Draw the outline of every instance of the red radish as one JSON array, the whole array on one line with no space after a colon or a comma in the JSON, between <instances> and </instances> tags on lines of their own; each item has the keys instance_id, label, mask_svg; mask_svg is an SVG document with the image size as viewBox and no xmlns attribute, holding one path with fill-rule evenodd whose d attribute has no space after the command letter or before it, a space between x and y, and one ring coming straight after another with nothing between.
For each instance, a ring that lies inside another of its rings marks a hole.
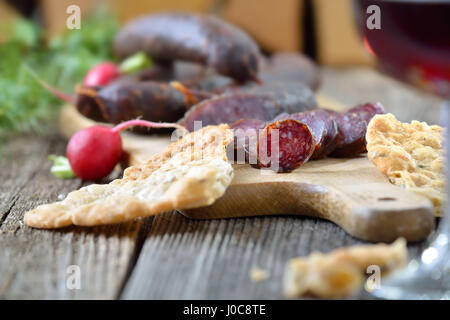
<instances>
[{"instance_id":1,"label":"red radish","mask_svg":"<svg viewBox=\"0 0 450 320\"><path fill-rule=\"evenodd\" d=\"M79 131L71 138L67 147L66 154L72 169L77 177L86 180L96 180L106 176L111 172L120 159L122 152L122 142L119 134L111 130L111 128L104 126L94 126Z\"/></svg>"},{"instance_id":2,"label":"red radish","mask_svg":"<svg viewBox=\"0 0 450 320\"><path fill-rule=\"evenodd\" d=\"M71 138L67 146L66 153L68 159L71 167L76 176L84 180L97 180L107 176L114 168L118 163L123 153L121 136L118 132L132 126L142 126L152 128L178 128L187 131L185 128L177 124L167 123L158 123L141 120L131 120L122 123L113 128L100 125L89 127L76 132Z\"/></svg>"},{"instance_id":3,"label":"red radish","mask_svg":"<svg viewBox=\"0 0 450 320\"><path fill-rule=\"evenodd\" d=\"M83 85L88 86L104 86L110 83L122 75L136 72L145 68L148 68L153 64L146 54L142 52L138 52L124 60L120 65L117 65L112 62L102 62L90 69L83 80ZM38 75L30 68L25 64L23 64L23 68L39 83L47 90L60 99L71 104L74 104L76 100L75 96L64 93L55 88L54 88L44 81L40 79Z\"/></svg>"},{"instance_id":4,"label":"red radish","mask_svg":"<svg viewBox=\"0 0 450 320\"><path fill-rule=\"evenodd\" d=\"M89 70L84 79L83 84L87 86L103 86L108 84L119 77L121 75L121 71L119 67L115 64L111 62L103 62L98 64Z\"/></svg>"},{"instance_id":5,"label":"red radish","mask_svg":"<svg viewBox=\"0 0 450 320\"><path fill-rule=\"evenodd\" d=\"M84 79L83 84L86 86L103 86L109 84L123 74L126 74L135 72L151 66L151 61L148 57L144 52L139 52L125 59L119 66L111 62L103 62L95 66L89 70Z\"/></svg>"}]
</instances>

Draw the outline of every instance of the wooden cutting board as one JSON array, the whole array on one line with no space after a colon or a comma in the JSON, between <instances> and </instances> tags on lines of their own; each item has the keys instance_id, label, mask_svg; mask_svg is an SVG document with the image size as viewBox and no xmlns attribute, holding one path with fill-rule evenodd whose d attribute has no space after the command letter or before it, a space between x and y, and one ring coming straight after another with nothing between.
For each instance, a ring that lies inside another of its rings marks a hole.
<instances>
[{"instance_id":1,"label":"wooden cutting board","mask_svg":"<svg viewBox=\"0 0 450 320\"><path fill-rule=\"evenodd\" d=\"M327 159L309 162L290 173L279 174L266 170L259 170L246 165L234 164L234 180L224 195L211 206L182 211L183 214L191 218L204 219L270 215L279 214L313 216L329 220L337 224L350 234L364 240L390 242L401 236L410 241L418 241L427 237L433 230L435 220L431 204L429 200L391 184L386 177L379 172L366 156L362 156L349 159ZM129 155L127 165L141 164L153 154L161 152L170 142L169 137L160 135L142 136L127 132L122 133L124 149ZM62 134L68 138L78 130L96 123L82 116L72 106L65 106L61 113L59 126Z\"/></svg>"}]
</instances>

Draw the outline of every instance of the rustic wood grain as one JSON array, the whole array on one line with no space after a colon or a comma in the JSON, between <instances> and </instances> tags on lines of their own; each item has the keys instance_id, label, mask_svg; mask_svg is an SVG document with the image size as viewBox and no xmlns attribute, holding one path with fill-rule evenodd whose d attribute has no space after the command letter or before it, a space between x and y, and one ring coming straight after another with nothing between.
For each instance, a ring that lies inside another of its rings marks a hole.
<instances>
[{"instance_id":1,"label":"rustic wood grain","mask_svg":"<svg viewBox=\"0 0 450 320\"><path fill-rule=\"evenodd\" d=\"M370 68L356 68L355 67L338 69L328 68L323 69L323 83L320 93L330 97L350 107L362 103L370 101L379 101L385 106L387 111L395 114L398 119L402 121L407 121L416 120L425 121L431 124L440 124L440 116L439 107L442 100L425 92L391 78Z\"/></svg>"},{"instance_id":2,"label":"rustic wood grain","mask_svg":"<svg viewBox=\"0 0 450 320\"><path fill-rule=\"evenodd\" d=\"M292 258L306 255L314 251L327 252L339 247L363 243L345 233L342 229L331 223L323 220L299 217L264 217L209 220L193 220L176 213L167 213L154 218L150 232L143 247L136 266L121 298L126 299L282 299L282 278L286 262ZM251 281L249 274L254 267L267 270L270 276L266 281L255 283ZM427 242L409 245L411 256L415 255L425 247ZM362 293L360 298L369 298L368 293Z\"/></svg>"},{"instance_id":3,"label":"rustic wood grain","mask_svg":"<svg viewBox=\"0 0 450 320\"><path fill-rule=\"evenodd\" d=\"M435 220L432 204L428 199L393 185L370 161L365 154L361 156L347 159L330 158L308 162L290 173L279 174L270 170L262 171L247 164L234 165L234 178L224 195L209 206L185 210L181 212L188 217L202 219L241 217L287 214L317 217L334 222L356 238L374 242L383 241L390 242L402 237L409 241L423 240L434 230Z\"/></svg>"},{"instance_id":4,"label":"rustic wood grain","mask_svg":"<svg viewBox=\"0 0 450 320\"><path fill-rule=\"evenodd\" d=\"M37 230L25 226L22 221L24 212L40 204L58 200L58 196L62 196L83 185L80 180L61 180L54 177L49 173L50 163L46 158L50 153L63 154L65 143L61 138L20 137L14 139L2 148L3 157L0 166L0 246L0 298L17 299L25 298L44 299L114 298L118 293L129 269L129 264L133 263L139 232L145 232L146 224L141 221L108 227L92 228L68 228L60 230ZM80 269L81 290L70 290L65 286L68 278L67 268L71 265L77 265Z\"/></svg>"}]
</instances>

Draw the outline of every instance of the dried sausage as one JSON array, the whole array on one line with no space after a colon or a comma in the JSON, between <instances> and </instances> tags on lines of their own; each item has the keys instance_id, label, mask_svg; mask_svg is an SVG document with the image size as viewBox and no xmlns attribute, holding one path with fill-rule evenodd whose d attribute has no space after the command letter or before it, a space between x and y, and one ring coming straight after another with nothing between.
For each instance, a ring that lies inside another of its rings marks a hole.
<instances>
[{"instance_id":1,"label":"dried sausage","mask_svg":"<svg viewBox=\"0 0 450 320\"><path fill-rule=\"evenodd\" d=\"M260 79L264 82L271 81L287 81L295 83L301 83L306 85L314 91L320 87L321 81L320 73L316 65L310 59L303 55L295 52L282 52L273 54L270 58L266 59L265 64L261 63Z\"/></svg>"},{"instance_id":2,"label":"dried sausage","mask_svg":"<svg viewBox=\"0 0 450 320\"><path fill-rule=\"evenodd\" d=\"M151 81L135 82L125 82L123 81L119 83L114 83L103 88L99 88L80 86L77 87L77 108L81 114L98 121L103 121L116 124L124 121L141 117L146 120L168 122L174 122L182 117L190 105L198 102L197 97L184 93L168 84Z\"/></svg>"},{"instance_id":3,"label":"dried sausage","mask_svg":"<svg viewBox=\"0 0 450 320\"><path fill-rule=\"evenodd\" d=\"M281 119L290 119L297 120L308 125L314 134L315 138L315 149L312 158L317 158L321 154L324 147L324 142L326 135L326 126L324 120L314 118L312 115L306 112L302 112L290 115Z\"/></svg>"},{"instance_id":4,"label":"dried sausage","mask_svg":"<svg viewBox=\"0 0 450 320\"><path fill-rule=\"evenodd\" d=\"M315 159L319 159L323 158L327 156L336 148L338 131L338 127L336 122L330 114L326 110L322 109L317 109L313 110L305 111L310 114L313 119L322 120L325 124L326 133L323 141L321 150L314 154L312 158Z\"/></svg>"},{"instance_id":5,"label":"dried sausage","mask_svg":"<svg viewBox=\"0 0 450 320\"><path fill-rule=\"evenodd\" d=\"M248 150L250 142L252 144L256 143L260 130L266 126L266 122L261 120L253 119L241 119L230 125L230 128L233 129L234 137L234 149L238 150L243 149Z\"/></svg>"},{"instance_id":6,"label":"dried sausage","mask_svg":"<svg viewBox=\"0 0 450 320\"><path fill-rule=\"evenodd\" d=\"M336 123L327 111L322 109L318 109L314 110L308 110L303 112L292 114L288 114L284 113L275 118L274 120L287 119L292 119L297 120L306 124L311 128L315 136L315 150L311 159L318 159L323 158L334 150L336 143L335 143L337 135L337 127Z\"/></svg>"},{"instance_id":7,"label":"dried sausage","mask_svg":"<svg viewBox=\"0 0 450 320\"><path fill-rule=\"evenodd\" d=\"M315 137L308 125L293 119L286 119L273 122L266 126L259 136L257 146L257 166L271 169L278 172L288 172L293 170L301 165L310 159L314 151L315 145Z\"/></svg>"},{"instance_id":8,"label":"dried sausage","mask_svg":"<svg viewBox=\"0 0 450 320\"><path fill-rule=\"evenodd\" d=\"M284 83L273 83L259 87L249 88L242 90L232 90L212 98L203 101L192 107L185 115L180 124L184 125L188 130L193 131L195 122L200 120L202 126L224 123L233 123L242 118L251 118L266 121L270 121L282 112L293 113L315 108L316 104L313 92L307 87L300 84Z\"/></svg>"},{"instance_id":9,"label":"dried sausage","mask_svg":"<svg viewBox=\"0 0 450 320\"><path fill-rule=\"evenodd\" d=\"M332 115L338 126L337 145L330 155L334 157L349 157L354 156L365 151L365 136L367 128L367 122L359 116L359 114L351 112L341 113L330 111L328 112Z\"/></svg>"},{"instance_id":10,"label":"dried sausage","mask_svg":"<svg viewBox=\"0 0 450 320\"><path fill-rule=\"evenodd\" d=\"M142 17L132 21L123 27L119 32L115 40L114 48L117 57L124 58L139 51L147 52L152 58L161 61L171 61L180 60L198 63L214 68L220 74L227 75L240 82L256 79L258 72L258 63L259 49L257 45L246 33L216 17L215 16L181 13L161 13Z\"/></svg>"},{"instance_id":11,"label":"dried sausage","mask_svg":"<svg viewBox=\"0 0 450 320\"><path fill-rule=\"evenodd\" d=\"M357 114L364 120L368 123L369 123L372 118L377 114L385 114L385 109L384 107L381 103L378 102L374 103L367 103L355 106L356 107L351 108L348 112Z\"/></svg>"}]
</instances>

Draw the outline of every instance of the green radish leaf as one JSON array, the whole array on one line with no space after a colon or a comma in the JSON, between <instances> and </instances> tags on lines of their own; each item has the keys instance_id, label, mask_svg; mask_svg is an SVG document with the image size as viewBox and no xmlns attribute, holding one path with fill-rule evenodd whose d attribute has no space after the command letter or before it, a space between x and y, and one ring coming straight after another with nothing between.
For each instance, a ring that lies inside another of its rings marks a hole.
<instances>
[{"instance_id":1,"label":"green radish leaf","mask_svg":"<svg viewBox=\"0 0 450 320\"><path fill-rule=\"evenodd\" d=\"M145 53L141 51L127 58L121 63L119 67L122 72L126 74L132 73L141 70L151 67L153 63L151 59Z\"/></svg>"},{"instance_id":2,"label":"green radish leaf","mask_svg":"<svg viewBox=\"0 0 450 320\"><path fill-rule=\"evenodd\" d=\"M73 171L67 158L63 156L52 155L48 155L48 159L54 162L53 166L51 167L50 172L57 177L61 179L68 179L75 178L75 175Z\"/></svg>"},{"instance_id":3,"label":"green radish leaf","mask_svg":"<svg viewBox=\"0 0 450 320\"><path fill-rule=\"evenodd\" d=\"M36 25L32 22L28 20L24 19L17 19L14 23L14 37L13 39L25 47L28 48L34 47L38 45L40 40L42 36L42 30Z\"/></svg>"}]
</instances>

